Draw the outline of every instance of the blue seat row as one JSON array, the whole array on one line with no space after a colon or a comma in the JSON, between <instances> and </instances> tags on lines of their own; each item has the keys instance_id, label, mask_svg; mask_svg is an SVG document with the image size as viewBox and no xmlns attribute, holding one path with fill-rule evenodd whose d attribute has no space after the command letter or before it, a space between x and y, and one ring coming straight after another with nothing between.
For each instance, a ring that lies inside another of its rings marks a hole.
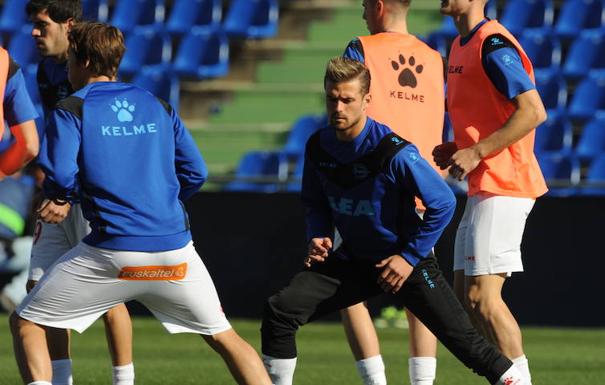
<instances>
[{"instance_id":1,"label":"blue seat row","mask_svg":"<svg viewBox=\"0 0 605 385\"><path fill-rule=\"evenodd\" d=\"M167 12L166 0L115 0L111 15L109 11L109 0L82 0L84 18L90 20L97 20L109 23L119 28L125 33L132 31L138 26L160 26L169 33L175 35L183 35L196 26L218 27L222 25L227 34L231 37L240 38L265 38L274 36L277 32L279 8L278 0L231 0L224 20L222 13L222 0L173 0L170 12ZM0 32L15 32L28 22L23 0L5 0L0 15Z\"/></svg>"}]
</instances>

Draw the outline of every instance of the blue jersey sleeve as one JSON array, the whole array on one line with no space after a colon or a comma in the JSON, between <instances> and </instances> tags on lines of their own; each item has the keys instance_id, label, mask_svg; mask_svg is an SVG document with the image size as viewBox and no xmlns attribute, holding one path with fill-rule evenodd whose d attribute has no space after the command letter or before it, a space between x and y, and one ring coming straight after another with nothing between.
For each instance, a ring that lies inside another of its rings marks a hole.
<instances>
[{"instance_id":1,"label":"blue jersey sleeve","mask_svg":"<svg viewBox=\"0 0 605 385\"><path fill-rule=\"evenodd\" d=\"M535 89L535 85L525 70L523 66L521 58L517 50L511 42L501 35L492 35L485 40L483 44L483 66L486 73L498 91L509 99L513 99L519 95L530 90Z\"/></svg>"},{"instance_id":2,"label":"blue jersey sleeve","mask_svg":"<svg viewBox=\"0 0 605 385\"><path fill-rule=\"evenodd\" d=\"M179 197L180 201L185 201L194 195L201 187L206 180L208 175L208 171L204 160L194 140L173 108L171 111L171 118L174 126L175 134L175 159L176 173L181 187Z\"/></svg>"},{"instance_id":3,"label":"blue jersey sleeve","mask_svg":"<svg viewBox=\"0 0 605 385\"><path fill-rule=\"evenodd\" d=\"M78 155L81 142L81 120L71 113L62 109L56 109L51 112L48 120L45 134L42 141L38 162L46 175L43 187L45 196L50 199L66 199L73 202L77 197Z\"/></svg>"},{"instance_id":4,"label":"blue jersey sleeve","mask_svg":"<svg viewBox=\"0 0 605 385\"><path fill-rule=\"evenodd\" d=\"M5 93L3 101L4 115L9 127L31 120L38 118L38 114L27 91L23 74L20 68L8 78L5 89Z\"/></svg>"},{"instance_id":5,"label":"blue jersey sleeve","mask_svg":"<svg viewBox=\"0 0 605 385\"><path fill-rule=\"evenodd\" d=\"M410 264L414 266L428 255L453 217L456 205L456 200L454 195L443 179L429 164L426 160L421 157L416 147L412 145L408 145L393 158L391 165L391 170L395 179L401 181L405 189L412 192L416 196L420 198L426 208L422 222L416 233L411 236L401 252L401 254Z\"/></svg>"},{"instance_id":6,"label":"blue jersey sleeve","mask_svg":"<svg viewBox=\"0 0 605 385\"><path fill-rule=\"evenodd\" d=\"M326 196L323 191L319 176L312 163L305 156L301 195L305 211L307 240L309 241L314 238L319 238L328 237L333 239L334 235L334 226L331 209Z\"/></svg>"},{"instance_id":7,"label":"blue jersey sleeve","mask_svg":"<svg viewBox=\"0 0 605 385\"><path fill-rule=\"evenodd\" d=\"M351 41L346 48L343 54L343 57L349 58L360 62L365 64L365 59L363 47L360 40L356 38Z\"/></svg>"}]
</instances>

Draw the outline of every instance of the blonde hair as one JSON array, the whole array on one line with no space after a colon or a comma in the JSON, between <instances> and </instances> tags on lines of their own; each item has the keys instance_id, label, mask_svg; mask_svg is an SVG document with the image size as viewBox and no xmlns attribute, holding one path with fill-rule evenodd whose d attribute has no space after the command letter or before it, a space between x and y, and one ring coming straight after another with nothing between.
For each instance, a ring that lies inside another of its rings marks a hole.
<instances>
[{"instance_id":1,"label":"blonde hair","mask_svg":"<svg viewBox=\"0 0 605 385\"><path fill-rule=\"evenodd\" d=\"M324 79L324 87L328 80L329 81L336 83L346 82L358 79L360 80L361 95L365 95L369 93L371 78L368 68L362 63L358 61L344 57L334 57L328 61Z\"/></svg>"}]
</instances>

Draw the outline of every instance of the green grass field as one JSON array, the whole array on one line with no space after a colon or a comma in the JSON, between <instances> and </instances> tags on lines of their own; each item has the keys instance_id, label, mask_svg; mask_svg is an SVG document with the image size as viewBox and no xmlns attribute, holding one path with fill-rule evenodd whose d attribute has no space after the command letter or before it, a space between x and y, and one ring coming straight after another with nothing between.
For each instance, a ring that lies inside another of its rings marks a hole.
<instances>
[{"instance_id":1,"label":"green grass field","mask_svg":"<svg viewBox=\"0 0 605 385\"><path fill-rule=\"evenodd\" d=\"M134 350L137 384L150 385L185 384L208 384L212 385L233 384L222 361L198 336L185 334L170 336L154 318L134 318ZM524 328L526 350L532 368L535 385L605 385L605 329L580 329ZM360 384L341 326L335 323L318 323L303 327L298 336L299 361L294 383L298 385L349 384ZM72 351L74 359L74 378L77 385L111 384L110 362L106 348L102 322L97 322L83 336L74 333ZM388 328L379 330L382 352L387 369L389 384L396 385L407 384L407 331ZM440 346L438 360L437 385L471 385L488 383L462 366L450 353ZM0 323L0 385L20 384L11 345L6 316L1 315ZM233 321L234 328L258 349L260 325L258 321Z\"/></svg>"}]
</instances>

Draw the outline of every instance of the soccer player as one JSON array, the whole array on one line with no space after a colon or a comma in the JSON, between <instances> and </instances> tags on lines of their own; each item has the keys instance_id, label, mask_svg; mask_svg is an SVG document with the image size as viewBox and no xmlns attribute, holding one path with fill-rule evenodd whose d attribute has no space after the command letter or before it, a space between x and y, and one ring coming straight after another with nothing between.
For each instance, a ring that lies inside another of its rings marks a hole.
<instances>
[{"instance_id":1,"label":"soccer player","mask_svg":"<svg viewBox=\"0 0 605 385\"><path fill-rule=\"evenodd\" d=\"M64 208L77 196L81 196L84 214L93 229L78 245L59 259L36 285L11 317L11 322L16 356L24 383L32 385L48 385L51 378L50 360L43 325L82 332L110 308L129 300L137 300L149 308L170 333L188 332L200 334L223 358L238 383L267 385L271 382L255 350L237 335L225 317L211 278L192 244L187 214L182 203L196 192L206 179L206 167L197 147L176 113L168 104L134 85L116 82L115 76L125 49L122 33L114 27L99 23L81 23L73 26L69 34L68 78L76 92L59 102L51 114L41 152L40 163L46 174L44 185L46 199L39 212L42 219L52 223L60 222L66 215Z\"/></svg>"},{"instance_id":2,"label":"soccer player","mask_svg":"<svg viewBox=\"0 0 605 385\"><path fill-rule=\"evenodd\" d=\"M366 110L370 102L370 75L367 67L358 61L339 57L328 62L324 82L329 126L314 134L307 143L303 176L302 197L306 212L308 248L306 263L310 268L297 274L287 287L268 299L261 329L264 361L275 385L291 385L297 358L295 335L299 327L322 316L365 300L369 297L384 292L397 296L461 361L494 384L523 384L520 373L513 364L473 328L470 320L437 266L431 250L455 211L455 197L441 177L421 156L415 146L396 135L386 126L367 117ZM415 197L419 197L426 208L423 220L416 213ZM343 243L334 251L332 246L335 228L339 231Z\"/></svg>"},{"instance_id":3,"label":"soccer player","mask_svg":"<svg viewBox=\"0 0 605 385\"><path fill-rule=\"evenodd\" d=\"M527 359L524 355L520 328L501 296L501 291L507 277L513 273L523 271L520 246L526 221L536 199L547 191L544 179L533 151L535 128L547 118L544 107L534 84L534 76L531 62L515 38L498 21L485 19L484 10L487 0L444 0L441 4L441 12L452 17L460 35L454 40L449 57L447 103L449 114L454 130L454 142L437 146L434 151L435 162L444 169L448 168L451 175L460 180L468 178L468 198L464 214L457 231L454 256L455 290L459 298L467 304L467 309L483 331L523 372L527 383L532 384Z\"/></svg>"},{"instance_id":4,"label":"soccer player","mask_svg":"<svg viewBox=\"0 0 605 385\"><path fill-rule=\"evenodd\" d=\"M367 109L368 116L386 125L400 136L416 145L423 158L429 159L432 149L442 142L444 110L444 88L443 61L440 54L408 32L407 17L412 0L364 0L362 4L364 9L363 16L371 36L361 36L351 41L345 51L344 56L366 63L371 75L371 90L372 100ZM357 368L366 385L387 384L377 336L366 307L361 303L341 311L350 346L357 361ZM436 375L436 337L406 308L410 338L408 366L411 385L432 385ZM417 200L419 216L425 210L421 203Z\"/></svg>"},{"instance_id":5,"label":"soccer player","mask_svg":"<svg viewBox=\"0 0 605 385\"><path fill-rule=\"evenodd\" d=\"M37 78L39 90L46 116L58 102L74 92L67 78L68 33L72 26L81 19L82 8L79 0L30 0L25 7L33 25L32 36L43 59L38 66ZM57 259L78 244L80 240L90 232L88 221L84 218L78 199L74 199L70 204L60 208L68 211L67 219L58 224L48 223L38 220L32 250L28 287L29 291ZM112 375L113 385L133 385L135 375L132 360L132 328L130 318L125 305L120 304L103 316L108 346L112 360ZM49 346L53 367L53 385L68 385L72 383L72 374L69 344L69 331L49 328Z\"/></svg>"}]
</instances>

